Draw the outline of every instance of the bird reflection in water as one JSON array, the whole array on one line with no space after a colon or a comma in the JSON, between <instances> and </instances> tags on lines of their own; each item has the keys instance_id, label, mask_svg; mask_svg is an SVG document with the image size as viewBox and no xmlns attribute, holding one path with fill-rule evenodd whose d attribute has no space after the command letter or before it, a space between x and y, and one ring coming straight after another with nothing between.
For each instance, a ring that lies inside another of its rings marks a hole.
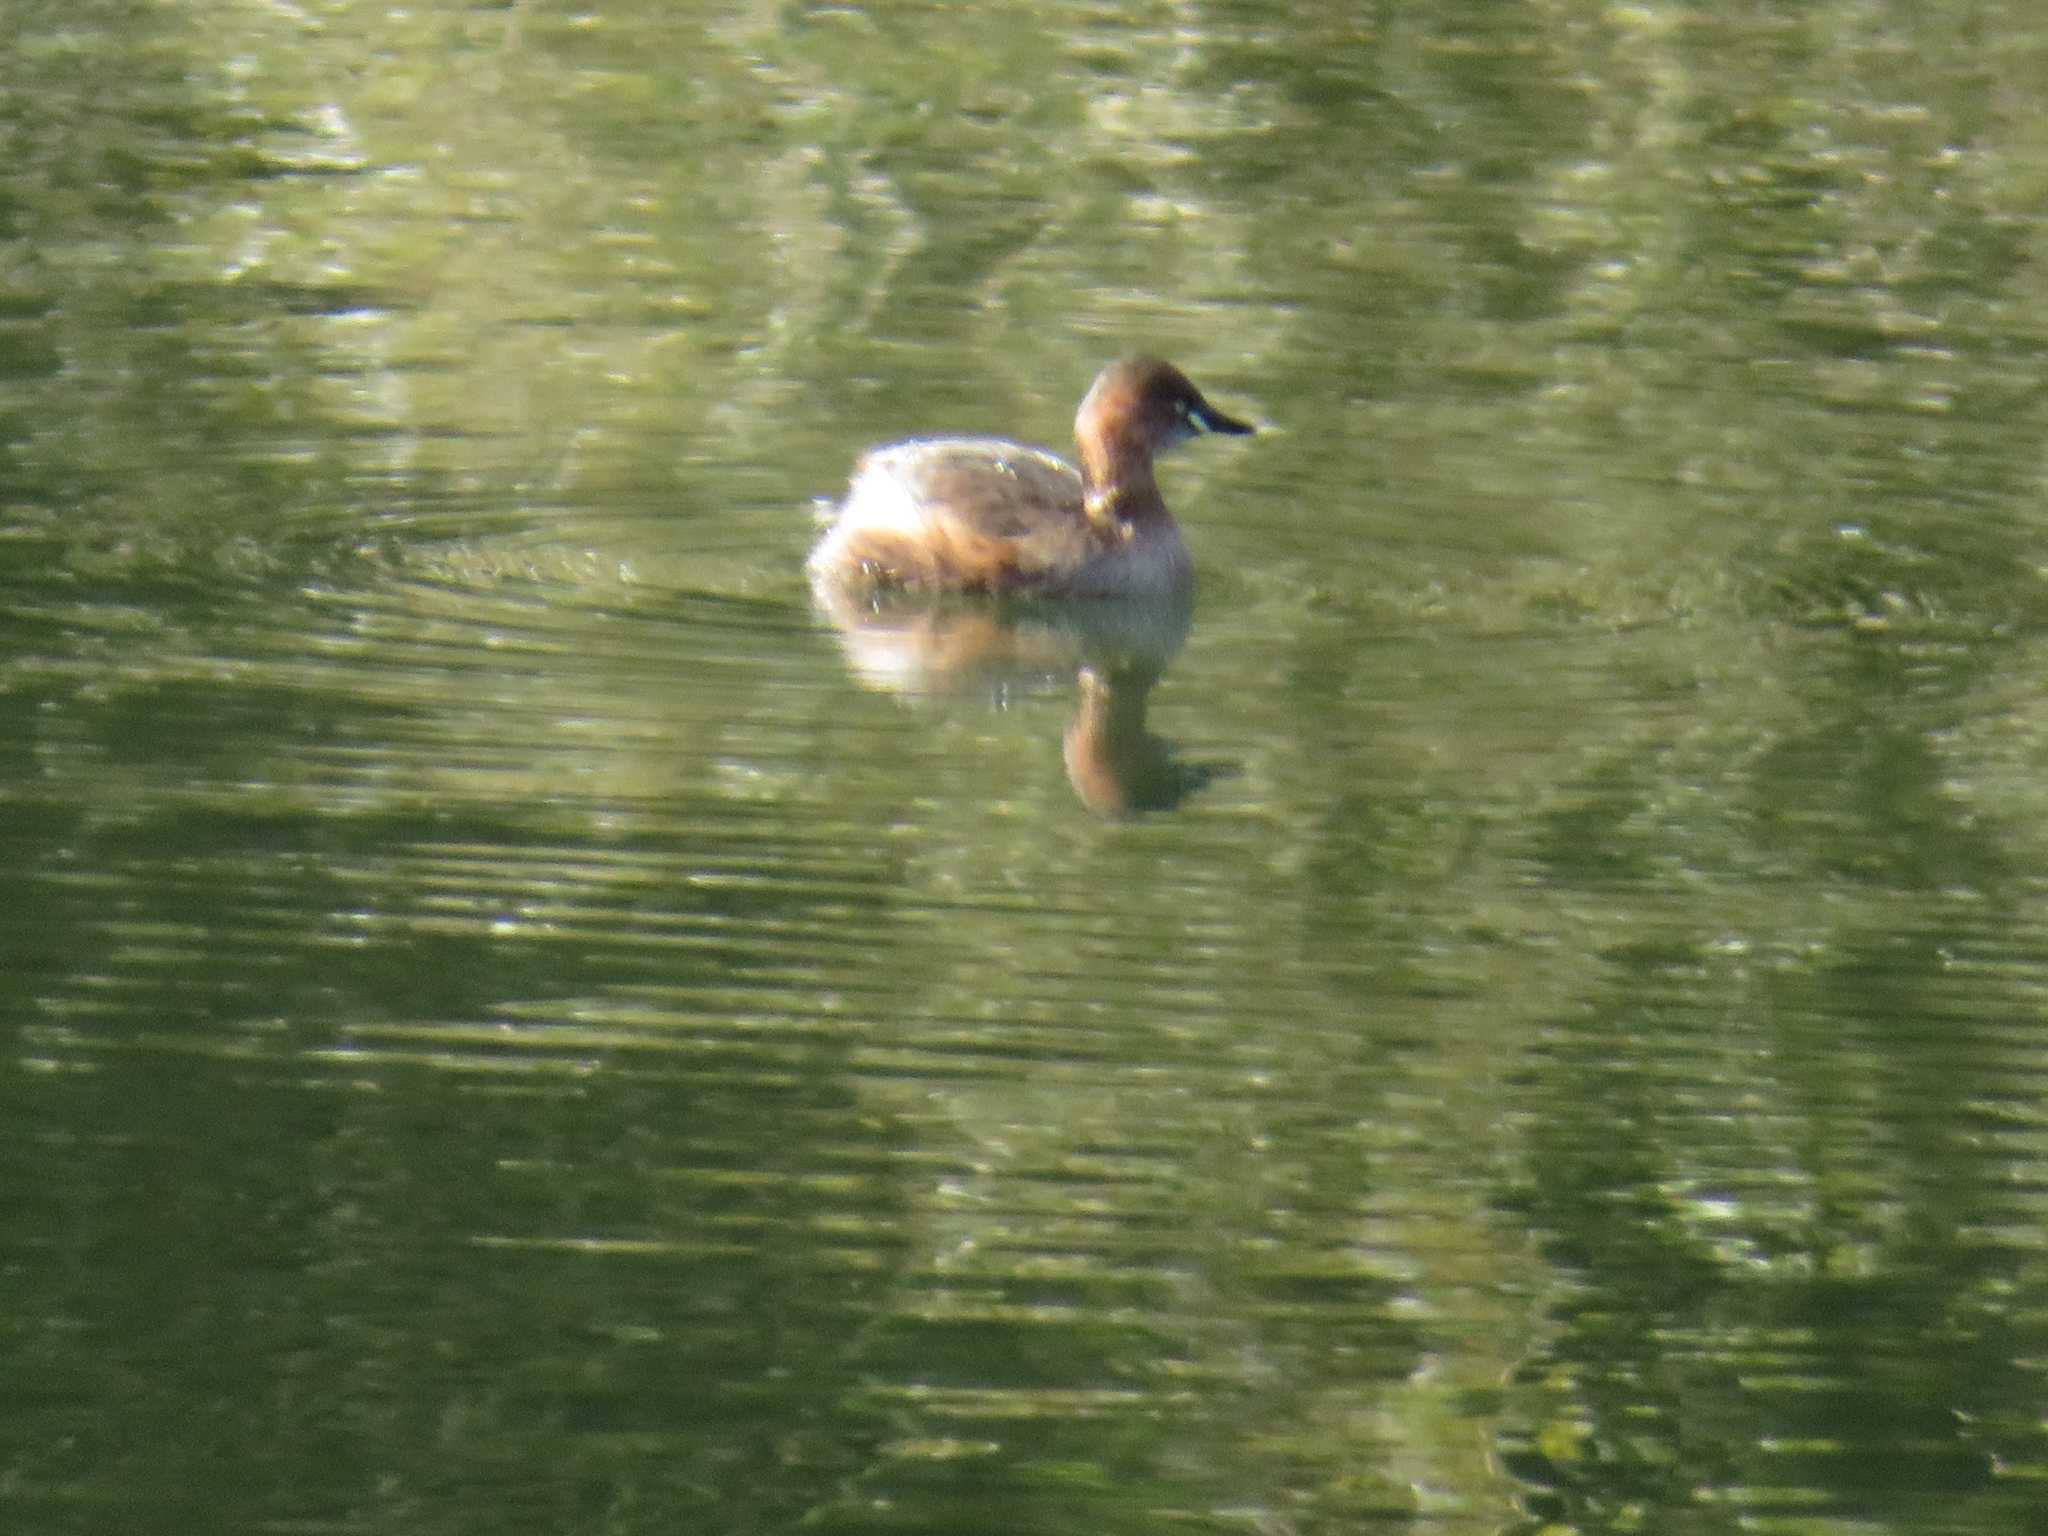
<instances>
[{"instance_id":1,"label":"bird reflection in water","mask_svg":"<svg viewBox=\"0 0 2048 1536\"><path fill-rule=\"evenodd\" d=\"M907 595L855 597L821 586L815 593L858 680L872 689L912 697L998 696L1070 676L1075 680L1076 705L1062 736L1062 757L1070 784L1086 807L1109 818L1170 809L1229 770L1220 764L1189 762L1147 728L1148 699L1192 626L1192 594L1104 601L937 599Z\"/></svg>"}]
</instances>

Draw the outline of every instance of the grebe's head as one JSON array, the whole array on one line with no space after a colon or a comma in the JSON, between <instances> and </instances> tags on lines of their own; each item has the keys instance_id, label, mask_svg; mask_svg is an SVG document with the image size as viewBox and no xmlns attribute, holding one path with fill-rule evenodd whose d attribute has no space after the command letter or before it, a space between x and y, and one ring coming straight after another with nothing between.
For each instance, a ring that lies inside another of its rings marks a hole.
<instances>
[{"instance_id":1,"label":"grebe's head","mask_svg":"<svg viewBox=\"0 0 2048 1536\"><path fill-rule=\"evenodd\" d=\"M1217 410L1179 369L1157 358L1138 356L1113 362L1099 374L1078 410L1075 435L1090 473L1126 467L1134 456L1148 463L1152 456L1204 433L1253 434L1253 426Z\"/></svg>"}]
</instances>

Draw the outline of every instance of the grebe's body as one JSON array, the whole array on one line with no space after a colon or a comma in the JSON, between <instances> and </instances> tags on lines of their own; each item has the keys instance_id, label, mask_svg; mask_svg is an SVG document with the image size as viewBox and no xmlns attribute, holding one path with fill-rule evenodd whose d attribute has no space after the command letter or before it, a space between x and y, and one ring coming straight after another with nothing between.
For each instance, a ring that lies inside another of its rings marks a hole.
<instances>
[{"instance_id":1,"label":"grebe's body","mask_svg":"<svg viewBox=\"0 0 2048 1536\"><path fill-rule=\"evenodd\" d=\"M1076 415L1077 468L1047 451L1000 438L938 438L913 440L872 450L860 460L847 495L808 563L814 582L840 591L894 588L939 592L974 591L1072 597L1175 594L1190 588L1194 569L1179 530L1157 487L1153 465L1157 454L1202 433L1249 434L1255 429L1213 408L1178 369L1155 359L1134 357L1111 365L1098 376Z\"/></svg>"}]
</instances>

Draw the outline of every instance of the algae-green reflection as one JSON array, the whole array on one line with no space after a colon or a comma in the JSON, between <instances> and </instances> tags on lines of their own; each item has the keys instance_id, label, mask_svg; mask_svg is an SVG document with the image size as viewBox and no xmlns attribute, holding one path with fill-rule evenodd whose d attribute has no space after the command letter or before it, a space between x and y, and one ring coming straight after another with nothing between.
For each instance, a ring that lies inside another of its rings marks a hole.
<instances>
[{"instance_id":1,"label":"algae-green reflection","mask_svg":"<svg viewBox=\"0 0 2048 1536\"><path fill-rule=\"evenodd\" d=\"M0 1505L10 1529L1158 1530L2015 1531L2042 1524L2041 583L2043 24L2023 5L1167 7L146 5L93 0L0 16L0 838L11 880L0 918L0 1337L14 1409L0 1423ZM1276 429L1257 454L1174 466L1201 602L1138 666L1097 630L972 611L944 629L815 614L800 570L812 516L864 445L927 429L1054 439L1103 360L1157 349ZM936 703L861 684L987 642L1005 666ZM1215 770L1190 794L1133 793L1169 761Z\"/></svg>"}]
</instances>

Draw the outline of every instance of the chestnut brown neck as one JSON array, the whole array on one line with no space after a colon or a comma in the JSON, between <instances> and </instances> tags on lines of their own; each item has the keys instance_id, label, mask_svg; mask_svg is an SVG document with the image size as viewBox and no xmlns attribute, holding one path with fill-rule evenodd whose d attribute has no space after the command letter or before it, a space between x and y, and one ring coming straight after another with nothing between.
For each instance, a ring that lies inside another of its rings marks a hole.
<instances>
[{"instance_id":1,"label":"chestnut brown neck","mask_svg":"<svg viewBox=\"0 0 2048 1536\"><path fill-rule=\"evenodd\" d=\"M1123 437L1092 437L1078 443L1084 486L1084 511L1092 524L1125 531L1168 516L1154 477L1152 450L1146 445Z\"/></svg>"}]
</instances>

